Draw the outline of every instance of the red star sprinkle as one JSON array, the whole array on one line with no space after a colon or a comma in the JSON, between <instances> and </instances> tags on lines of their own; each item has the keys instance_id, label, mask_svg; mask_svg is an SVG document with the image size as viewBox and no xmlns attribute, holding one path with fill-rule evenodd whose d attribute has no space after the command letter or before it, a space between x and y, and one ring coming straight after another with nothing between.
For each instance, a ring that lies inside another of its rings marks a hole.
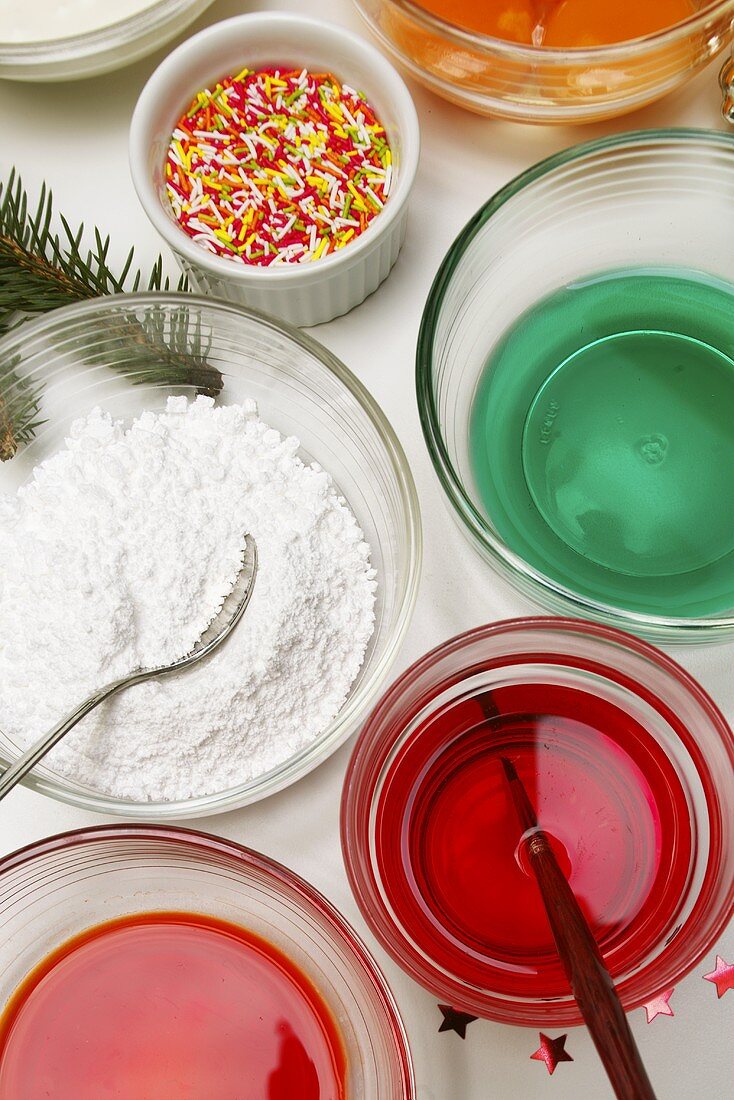
<instances>
[{"instance_id":1,"label":"red star sprinkle","mask_svg":"<svg viewBox=\"0 0 734 1100\"><path fill-rule=\"evenodd\" d=\"M466 1037L466 1029L468 1025L478 1019L478 1017L459 1011L448 1005L440 1004L438 1006L444 1018L439 1029L439 1033L449 1031L453 1031L457 1033L463 1041Z\"/></svg>"},{"instance_id":2,"label":"red star sprinkle","mask_svg":"<svg viewBox=\"0 0 734 1100\"><path fill-rule=\"evenodd\" d=\"M648 1025L659 1015L672 1016L676 1015L668 1003L674 991L674 986L670 988L662 992L643 1005L646 1012Z\"/></svg>"},{"instance_id":3,"label":"red star sprinkle","mask_svg":"<svg viewBox=\"0 0 734 1100\"><path fill-rule=\"evenodd\" d=\"M540 1032L540 1048L530 1056L531 1060L544 1061L549 1074L553 1074L558 1062L573 1061L572 1057L564 1050L567 1034L554 1039L547 1036Z\"/></svg>"},{"instance_id":4,"label":"red star sprinkle","mask_svg":"<svg viewBox=\"0 0 734 1100\"><path fill-rule=\"evenodd\" d=\"M729 990L734 989L734 964L727 963L721 956L716 955L716 969L710 973L703 976L705 980L712 982L716 985L718 998L720 998Z\"/></svg>"}]
</instances>

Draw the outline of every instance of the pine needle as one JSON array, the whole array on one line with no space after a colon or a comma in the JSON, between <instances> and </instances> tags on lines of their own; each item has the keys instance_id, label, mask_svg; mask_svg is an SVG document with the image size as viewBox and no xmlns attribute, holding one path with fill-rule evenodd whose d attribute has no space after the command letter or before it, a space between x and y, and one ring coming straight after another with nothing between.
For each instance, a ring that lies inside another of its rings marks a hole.
<instances>
[{"instance_id":1,"label":"pine needle","mask_svg":"<svg viewBox=\"0 0 734 1100\"><path fill-rule=\"evenodd\" d=\"M117 275L108 264L110 238L94 228L92 247L84 247L84 225L75 231L61 214L62 234L53 231L53 201L51 192L44 184L33 212L20 176L12 169L6 183L0 182L0 337L28 317L84 300L145 289L152 291L169 290L169 279L164 280L160 255L145 280L140 270L133 268L134 252L132 248ZM100 362L127 376L131 382L168 386L190 386L213 397L221 391L224 382L219 371L207 363L209 345L199 321L185 308L173 313L154 308L121 311L110 324L109 339L105 339L103 354L86 353L85 362ZM29 380L18 375L18 356L11 356L6 362L0 361L0 461L12 458L20 446L29 442L43 421L38 418L43 387L37 379ZM175 289L183 292L189 288L183 276Z\"/></svg>"}]
</instances>

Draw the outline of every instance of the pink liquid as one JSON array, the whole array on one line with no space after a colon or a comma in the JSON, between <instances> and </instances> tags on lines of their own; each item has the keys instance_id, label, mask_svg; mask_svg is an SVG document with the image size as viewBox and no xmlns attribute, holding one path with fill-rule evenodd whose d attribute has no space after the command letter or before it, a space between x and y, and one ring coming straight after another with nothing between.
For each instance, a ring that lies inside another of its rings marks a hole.
<instances>
[{"instance_id":1,"label":"pink liquid","mask_svg":"<svg viewBox=\"0 0 734 1100\"><path fill-rule=\"evenodd\" d=\"M615 705L573 687L524 684L503 687L457 702L427 719L392 763L379 800L376 827L377 861L381 879L399 921L429 958L465 982L509 996L538 997L568 994L568 984L558 960L538 887L526 866L517 818L499 757L511 758L535 807L540 827L552 837L556 854L592 926L613 975L628 970L667 929L671 934L691 865L692 841L687 798L672 764L645 728Z\"/></svg>"}]
</instances>

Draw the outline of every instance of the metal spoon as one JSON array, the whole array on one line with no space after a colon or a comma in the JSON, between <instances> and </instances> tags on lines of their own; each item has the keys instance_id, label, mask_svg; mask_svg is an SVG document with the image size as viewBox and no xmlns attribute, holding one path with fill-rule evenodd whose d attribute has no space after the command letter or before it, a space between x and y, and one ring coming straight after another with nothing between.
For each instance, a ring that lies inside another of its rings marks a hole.
<instances>
[{"instance_id":1,"label":"metal spoon","mask_svg":"<svg viewBox=\"0 0 734 1100\"><path fill-rule=\"evenodd\" d=\"M138 670L101 688L20 756L4 773L0 779L0 800L79 722L79 721L102 702L127 687L189 668L209 655L229 636L243 615L252 594L257 570L257 547L251 536L246 535L242 566L231 590L218 613L200 637L190 653L169 665Z\"/></svg>"}]
</instances>

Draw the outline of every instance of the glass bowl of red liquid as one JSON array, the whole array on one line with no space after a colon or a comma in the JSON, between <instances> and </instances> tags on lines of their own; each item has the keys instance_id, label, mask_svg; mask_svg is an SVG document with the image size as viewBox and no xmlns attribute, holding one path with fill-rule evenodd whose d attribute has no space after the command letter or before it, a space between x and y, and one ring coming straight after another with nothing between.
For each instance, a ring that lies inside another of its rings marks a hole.
<instances>
[{"instance_id":1,"label":"glass bowl of red liquid","mask_svg":"<svg viewBox=\"0 0 734 1100\"><path fill-rule=\"evenodd\" d=\"M416 662L385 694L362 730L348 768L342 803L342 843L348 876L362 913L380 942L404 970L442 1000L475 1015L515 1025L551 1027L580 1024L581 1018L558 959L536 882L525 861L521 833L501 759L512 761L597 939L625 1008L631 1010L675 983L708 951L734 911L734 736L713 702L682 668L648 644L609 627L572 620L536 618L514 620L475 629L446 642Z\"/></svg>"},{"instance_id":2,"label":"glass bowl of red liquid","mask_svg":"<svg viewBox=\"0 0 734 1100\"><path fill-rule=\"evenodd\" d=\"M616 12L616 22L626 40L617 41L584 33L582 0L566 0L562 17L566 33L575 31L576 12L579 32L556 39L564 45L535 45L529 33L516 42L518 24L540 5L521 2L505 4L509 18L504 20L506 38L481 31L492 26L500 4L464 1L460 6L447 0L356 0L357 8L387 53L427 87L450 101L481 114L519 122L565 124L597 121L638 109L684 84L731 41L734 0L693 0L689 3L669 4L672 25L642 35L633 29L640 22L632 19L626 35L621 13ZM614 24L616 4L606 5ZM623 11L634 14L634 5L626 4Z\"/></svg>"},{"instance_id":3,"label":"glass bowl of red liquid","mask_svg":"<svg viewBox=\"0 0 734 1100\"><path fill-rule=\"evenodd\" d=\"M243 1096L274 1100L411 1100L416 1094L408 1042L392 995L369 953L333 906L305 881L265 856L212 836L166 827L131 826L84 829L43 840L0 860L0 910L3 914L0 974L0 1097L51 1095L59 1100L102 1095L100 1082L116 1081L115 1097L186 1096L193 1100L234 1100Z\"/></svg>"}]
</instances>

